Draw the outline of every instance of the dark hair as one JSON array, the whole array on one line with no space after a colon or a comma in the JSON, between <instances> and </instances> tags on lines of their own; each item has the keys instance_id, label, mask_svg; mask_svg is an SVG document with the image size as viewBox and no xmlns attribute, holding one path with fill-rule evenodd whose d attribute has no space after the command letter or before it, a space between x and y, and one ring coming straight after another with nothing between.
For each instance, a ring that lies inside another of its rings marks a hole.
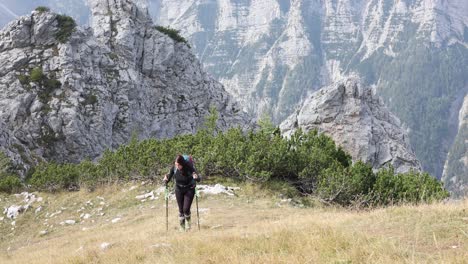
<instances>
[{"instance_id":1,"label":"dark hair","mask_svg":"<svg viewBox=\"0 0 468 264\"><path fill-rule=\"evenodd\" d=\"M184 169L186 167L186 163L184 157L181 155L177 155L176 160L177 163L183 166Z\"/></svg>"}]
</instances>

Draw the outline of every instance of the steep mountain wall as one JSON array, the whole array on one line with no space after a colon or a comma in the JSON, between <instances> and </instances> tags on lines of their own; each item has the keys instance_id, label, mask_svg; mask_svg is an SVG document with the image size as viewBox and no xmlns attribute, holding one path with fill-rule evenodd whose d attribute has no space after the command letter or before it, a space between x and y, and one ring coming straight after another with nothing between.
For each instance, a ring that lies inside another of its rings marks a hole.
<instances>
[{"instance_id":1,"label":"steep mountain wall","mask_svg":"<svg viewBox=\"0 0 468 264\"><path fill-rule=\"evenodd\" d=\"M458 116L458 128L456 136L447 158L444 169L442 180L448 188L456 196L466 196L468 193L468 96L465 96L463 103Z\"/></svg>"},{"instance_id":2,"label":"steep mountain wall","mask_svg":"<svg viewBox=\"0 0 468 264\"><path fill-rule=\"evenodd\" d=\"M227 93L222 86L206 73L187 44L176 41L155 29L146 10L138 8L132 1L124 0L108 1L89 1L93 16L93 28L66 30L71 20L54 13L34 11L28 16L23 16L0 31L0 119L6 142L16 142L3 145L9 151L27 157L23 162L33 162L31 158L73 162L86 158L95 158L108 148L113 148L125 143L134 135L143 138L155 137L160 138L194 132L201 127L211 107L215 107L220 114L218 125L222 128L238 125L249 125L250 119ZM68 40L63 39L67 32L72 33Z\"/></svg>"},{"instance_id":3,"label":"steep mountain wall","mask_svg":"<svg viewBox=\"0 0 468 264\"><path fill-rule=\"evenodd\" d=\"M294 112L308 94L345 76L357 73L366 85L376 85L377 94L381 96L391 111L396 114L407 128L411 144L422 164L424 170L440 178L444 169L446 158L456 139L450 121L451 111L456 102L467 94L468 50L468 2L461 0L450 1L444 0L356 0L304 0L198 1L192 0L178 1L176 6L173 0L153 0L154 14L159 24L170 25L181 30L182 34L189 37L198 55L208 70L224 83L229 92L239 98L244 108L259 115L265 112L270 114L277 123Z\"/></svg>"},{"instance_id":4,"label":"steep mountain wall","mask_svg":"<svg viewBox=\"0 0 468 264\"><path fill-rule=\"evenodd\" d=\"M268 112L278 124L294 112L308 94L349 74L359 73L365 85L376 85L377 94L381 96L391 111L397 115L407 129L411 145L422 163L423 169L438 177L442 176L447 157L454 146L459 124L450 117L460 112L460 99L467 95L468 49L468 1L460 0L264 0L139 0L137 4L147 6L157 24L168 25L181 30L182 35L188 38L191 45L206 69L226 86L226 90L240 101L243 109L257 115ZM50 6L56 10L67 11L78 19L86 12L76 8L88 5L85 0L73 0L73 5L63 8L70 1L42 0L38 4ZM17 14L22 12L18 2L11 0L0 0L7 7Z\"/></svg>"}]
</instances>

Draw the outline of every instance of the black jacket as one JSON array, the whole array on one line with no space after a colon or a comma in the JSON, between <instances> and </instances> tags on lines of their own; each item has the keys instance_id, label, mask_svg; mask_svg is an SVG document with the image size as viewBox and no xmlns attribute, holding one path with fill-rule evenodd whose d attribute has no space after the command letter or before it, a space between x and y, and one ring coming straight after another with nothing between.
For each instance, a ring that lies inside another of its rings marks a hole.
<instances>
[{"instance_id":1,"label":"black jacket","mask_svg":"<svg viewBox=\"0 0 468 264\"><path fill-rule=\"evenodd\" d=\"M195 181L199 181L200 180L199 176L196 180L192 177L193 173L197 173L198 174L193 166L187 165L185 166L184 166L182 170L180 170L176 169L174 165L170 171L167 178L169 182L174 176L175 180L176 186L180 188L192 187L195 186Z\"/></svg>"}]
</instances>

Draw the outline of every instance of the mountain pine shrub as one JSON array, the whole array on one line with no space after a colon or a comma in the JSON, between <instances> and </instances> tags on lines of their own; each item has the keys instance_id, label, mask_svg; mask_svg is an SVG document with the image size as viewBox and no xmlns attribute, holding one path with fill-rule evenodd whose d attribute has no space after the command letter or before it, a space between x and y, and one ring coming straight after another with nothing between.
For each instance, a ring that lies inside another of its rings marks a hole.
<instances>
[{"instance_id":1,"label":"mountain pine shrub","mask_svg":"<svg viewBox=\"0 0 468 264\"><path fill-rule=\"evenodd\" d=\"M314 130L306 133L298 129L289 139L281 136L278 130L264 124L256 130L244 131L239 128L232 128L224 132L216 130L216 119L207 118L208 124L194 135L179 135L170 139L150 139L138 141L135 135L128 144L121 146L114 151L107 150L96 164L87 160L79 164L41 164L33 174L30 183L37 189L52 191L63 189L74 189L77 185L92 190L97 186L111 182L124 182L134 180L160 180L164 174L168 173L177 154L190 153L195 159L195 164L199 172L206 177L213 175L239 180L259 182L267 186L271 183L283 182L293 187L300 193L314 196L327 203L349 206L359 200L365 205L385 205L393 203L411 203L428 202L445 198L447 194L440 182L425 173L412 172L395 174L394 170L390 167L374 173L371 166L360 161L352 163L351 156L335 145L331 138ZM215 116L216 112L212 111L211 115Z\"/></svg>"},{"instance_id":2,"label":"mountain pine shrub","mask_svg":"<svg viewBox=\"0 0 468 264\"><path fill-rule=\"evenodd\" d=\"M4 192L9 193L15 192L23 188L23 184L18 176L19 175L15 175L12 173L13 167L11 161L4 153L0 151L0 192Z\"/></svg>"},{"instance_id":3,"label":"mountain pine shrub","mask_svg":"<svg viewBox=\"0 0 468 264\"><path fill-rule=\"evenodd\" d=\"M33 82L39 83L42 82L45 77L45 75L44 75L41 67L36 67L32 69L30 73L30 80Z\"/></svg>"},{"instance_id":4,"label":"mountain pine shrub","mask_svg":"<svg viewBox=\"0 0 468 264\"><path fill-rule=\"evenodd\" d=\"M176 42L180 42L183 43L188 44L188 42L185 38L180 35L180 31L178 30L167 27L161 26L155 26L155 29L162 33L166 34L168 36Z\"/></svg>"},{"instance_id":5,"label":"mountain pine shrub","mask_svg":"<svg viewBox=\"0 0 468 264\"><path fill-rule=\"evenodd\" d=\"M17 192L22 189L24 188L23 184L19 177L16 175L0 174L0 192L10 193Z\"/></svg>"},{"instance_id":6,"label":"mountain pine shrub","mask_svg":"<svg viewBox=\"0 0 468 264\"><path fill-rule=\"evenodd\" d=\"M66 43L72 34L75 30L76 26L76 24L73 18L69 16L63 15L57 15L58 29L59 29L57 33L55 35L56 39L61 43Z\"/></svg>"},{"instance_id":7,"label":"mountain pine shrub","mask_svg":"<svg viewBox=\"0 0 468 264\"><path fill-rule=\"evenodd\" d=\"M315 193L321 199L330 203L336 203L342 205L350 205L355 201L369 195L376 181L376 177L372 170L371 166L366 164L361 161L358 161L351 166L345 167L340 164L337 164L326 169L321 172Z\"/></svg>"},{"instance_id":8,"label":"mountain pine shrub","mask_svg":"<svg viewBox=\"0 0 468 264\"><path fill-rule=\"evenodd\" d=\"M411 171L406 173L395 173L393 168L389 167L380 170L377 174L375 183L372 190L373 202L376 204L383 205L403 203L412 203L429 202L443 199L448 197L449 193L444 188L442 183L427 173Z\"/></svg>"},{"instance_id":9,"label":"mountain pine shrub","mask_svg":"<svg viewBox=\"0 0 468 264\"><path fill-rule=\"evenodd\" d=\"M38 190L52 192L63 190L76 190L78 187L79 178L81 174L79 170L79 166L75 164L66 164L46 163L42 163L36 167L32 177L29 182L32 187Z\"/></svg>"},{"instance_id":10,"label":"mountain pine shrub","mask_svg":"<svg viewBox=\"0 0 468 264\"><path fill-rule=\"evenodd\" d=\"M43 6L37 6L35 10L41 13L45 12L49 12L51 10L47 7Z\"/></svg>"}]
</instances>

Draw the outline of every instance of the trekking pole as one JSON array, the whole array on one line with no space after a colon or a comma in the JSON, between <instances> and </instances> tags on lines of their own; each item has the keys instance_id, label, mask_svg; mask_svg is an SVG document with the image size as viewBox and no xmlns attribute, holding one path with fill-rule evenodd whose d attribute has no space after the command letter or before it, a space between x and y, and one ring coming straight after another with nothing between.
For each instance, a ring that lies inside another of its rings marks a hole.
<instances>
[{"instance_id":1,"label":"trekking pole","mask_svg":"<svg viewBox=\"0 0 468 264\"><path fill-rule=\"evenodd\" d=\"M197 188L195 186L195 193L196 201L197 217L197 222L199 232L200 230L200 221L199 223L200 218L199 216L198 201L199 193Z\"/></svg>"},{"instance_id":2,"label":"trekking pole","mask_svg":"<svg viewBox=\"0 0 468 264\"><path fill-rule=\"evenodd\" d=\"M165 193L166 209L166 232L168 232L168 207L169 193L167 183L166 181L165 186Z\"/></svg>"}]
</instances>

